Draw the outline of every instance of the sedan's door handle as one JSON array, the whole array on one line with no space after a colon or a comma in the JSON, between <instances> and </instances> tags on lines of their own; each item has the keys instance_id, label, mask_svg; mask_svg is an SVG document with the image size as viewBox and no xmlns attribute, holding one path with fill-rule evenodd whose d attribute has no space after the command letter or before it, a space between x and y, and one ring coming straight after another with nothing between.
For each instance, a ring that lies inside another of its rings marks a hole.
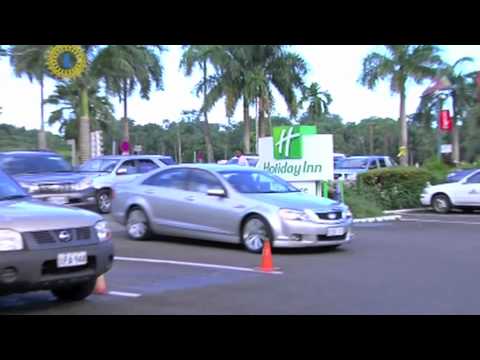
<instances>
[{"instance_id":1,"label":"sedan's door handle","mask_svg":"<svg viewBox=\"0 0 480 360\"><path fill-rule=\"evenodd\" d=\"M195 201L195 197L193 196L188 196L184 198L186 199L184 200L191 201Z\"/></svg>"}]
</instances>

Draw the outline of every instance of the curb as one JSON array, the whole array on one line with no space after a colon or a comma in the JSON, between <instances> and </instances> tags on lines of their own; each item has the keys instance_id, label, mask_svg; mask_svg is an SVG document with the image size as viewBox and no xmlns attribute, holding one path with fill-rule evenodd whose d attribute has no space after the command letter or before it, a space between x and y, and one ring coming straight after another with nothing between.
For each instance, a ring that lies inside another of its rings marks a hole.
<instances>
[{"instance_id":1,"label":"curb","mask_svg":"<svg viewBox=\"0 0 480 360\"><path fill-rule=\"evenodd\" d=\"M430 207L424 207L420 208L405 209L393 210L388 210L382 212L385 214L398 214L416 212L423 211L427 211L433 209Z\"/></svg>"},{"instance_id":2,"label":"curb","mask_svg":"<svg viewBox=\"0 0 480 360\"><path fill-rule=\"evenodd\" d=\"M366 218L354 219L353 221L354 225L356 223L373 223L380 222L393 221L397 221L401 219L401 216L399 215L392 215L390 216L384 216L378 217Z\"/></svg>"}]
</instances>

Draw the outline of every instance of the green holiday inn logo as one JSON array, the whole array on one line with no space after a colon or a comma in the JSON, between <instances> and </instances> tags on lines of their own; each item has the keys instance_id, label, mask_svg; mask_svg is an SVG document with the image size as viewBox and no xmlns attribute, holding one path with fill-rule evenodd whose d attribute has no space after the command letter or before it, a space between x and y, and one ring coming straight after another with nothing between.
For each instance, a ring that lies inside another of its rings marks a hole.
<instances>
[{"instance_id":1,"label":"green holiday inn logo","mask_svg":"<svg viewBox=\"0 0 480 360\"><path fill-rule=\"evenodd\" d=\"M302 126L298 125L296 126L287 126L277 127L273 129L274 158L277 160L292 159L303 159L303 135L312 135L316 134L316 126Z\"/></svg>"}]
</instances>

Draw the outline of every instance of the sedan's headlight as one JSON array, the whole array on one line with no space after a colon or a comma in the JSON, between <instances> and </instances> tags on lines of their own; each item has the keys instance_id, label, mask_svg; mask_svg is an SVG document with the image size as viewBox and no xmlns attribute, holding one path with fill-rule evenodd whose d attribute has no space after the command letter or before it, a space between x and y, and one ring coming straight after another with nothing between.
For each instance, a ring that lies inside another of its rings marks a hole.
<instances>
[{"instance_id":1,"label":"sedan's headlight","mask_svg":"<svg viewBox=\"0 0 480 360\"><path fill-rule=\"evenodd\" d=\"M23 248L23 240L21 234L15 231L11 230L0 230L0 251L9 251L22 250Z\"/></svg>"},{"instance_id":2,"label":"sedan's headlight","mask_svg":"<svg viewBox=\"0 0 480 360\"><path fill-rule=\"evenodd\" d=\"M93 182L94 181L90 178L86 178L81 181L80 182L73 185L72 184L72 189L75 191L80 191L85 190L92 186Z\"/></svg>"},{"instance_id":3,"label":"sedan's headlight","mask_svg":"<svg viewBox=\"0 0 480 360\"><path fill-rule=\"evenodd\" d=\"M281 209L279 212L280 217L284 220L295 221L309 221L310 219L308 215L303 211L294 210L290 209Z\"/></svg>"},{"instance_id":4,"label":"sedan's headlight","mask_svg":"<svg viewBox=\"0 0 480 360\"><path fill-rule=\"evenodd\" d=\"M98 222L95 225L95 229L97 233L98 238L100 242L111 240L112 236L111 231L106 221L103 220Z\"/></svg>"},{"instance_id":5,"label":"sedan's headlight","mask_svg":"<svg viewBox=\"0 0 480 360\"><path fill-rule=\"evenodd\" d=\"M39 186L34 184L28 184L23 182L19 182L20 186L26 190L30 193L37 192L39 190Z\"/></svg>"}]
</instances>

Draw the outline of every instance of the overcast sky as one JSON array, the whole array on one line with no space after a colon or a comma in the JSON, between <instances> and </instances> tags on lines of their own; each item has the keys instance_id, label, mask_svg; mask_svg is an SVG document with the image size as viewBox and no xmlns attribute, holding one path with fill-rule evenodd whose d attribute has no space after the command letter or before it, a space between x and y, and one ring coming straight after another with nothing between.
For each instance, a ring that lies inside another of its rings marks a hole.
<instances>
[{"instance_id":1,"label":"overcast sky","mask_svg":"<svg viewBox=\"0 0 480 360\"><path fill-rule=\"evenodd\" d=\"M382 51L383 46L359 45L296 45L289 48L301 55L307 62L310 70L306 79L307 83L318 82L323 90L328 90L334 99L329 111L340 115L347 122L355 122L371 116L398 118L399 108L398 96L390 93L388 82L381 82L376 90L372 91L361 86L358 82L363 60L371 51ZM191 78L186 78L179 69L181 46L167 46L168 51L163 54L162 61L164 68L164 90L152 93L149 101L143 100L136 94L129 98L129 117L134 119L138 124L159 123L164 119L179 120L182 110L198 109L202 101L193 94L194 85L200 80L201 72L195 72ZM15 78L7 58L0 58L0 106L4 108L0 118L0 123L7 123L32 129L40 126L40 89L37 83L30 83L27 78ZM475 62L462 67L465 72L480 70L480 45L449 45L441 46L443 59L451 63L464 56L474 57ZM419 86L409 82L407 97L407 114L414 112L419 102L419 97L428 83ZM213 123L227 123L223 100L210 113L209 120ZM276 94L274 114L288 116L284 101ZM45 91L46 97L53 91L55 84L53 80L47 80ZM116 99L112 99L118 118L122 116L122 108ZM240 103L232 120L237 121L243 120ZM46 106L46 119L55 107ZM48 130L56 132L56 128L47 128Z\"/></svg>"}]
</instances>

